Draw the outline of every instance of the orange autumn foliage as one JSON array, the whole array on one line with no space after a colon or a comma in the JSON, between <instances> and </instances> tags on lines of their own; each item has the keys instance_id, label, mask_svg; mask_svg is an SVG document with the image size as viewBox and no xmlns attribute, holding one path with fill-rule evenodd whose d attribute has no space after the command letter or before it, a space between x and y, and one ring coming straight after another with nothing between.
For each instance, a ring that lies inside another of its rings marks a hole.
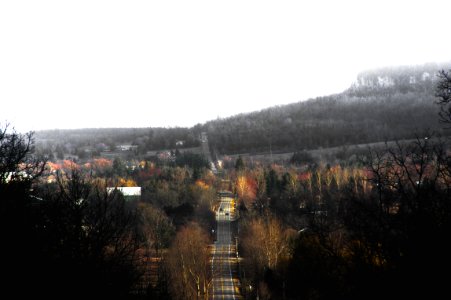
<instances>
[{"instance_id":1,"label":"orange autumn foliage","mask_svg":"<svg viewBox=\"0 0 451 300\"><path fill-rule=\"evenodd\" d=\"M80 166L74 162L70 160L63 160L62 165L62 169L67 170L78 169L76 170L80 169Z\"/></svg>"},{"instance_id":2,"label":"orange autumn foliage","mask_svg":"<svg viewBox=\"0 0 451 300\"><path fill-rule=\"evenodd\" d=\"M195 183L196 186L202 188L200 189L204 189L205 190L210 188L211 187L202 180L197 180Z\"/></svg>"},{"instance_id":3,"label":"orange autumn foliage","mask_svg":"<svg viewBox=\"0 0 451 300\"><path fill-rule=\"evenodd\" d=\"M257 184L254 178L242 175L237 178L236 183L236 190L239 197L245 202L247 206L250 205L251 202L255 200L256 196Z\"/></svg>"},{"instance_id":4,"label":"orange autumn foliage","mask_svg":"<svg viewBox=\"0 0 451 300\"><path fill-rule=\"evenodd\" d=\"M92 164L93 166L98 168L103 169L112 167L113 163L111 160L104 158L93 159Z\"/></svg>"},{"instance_id":5,"label":"orange autumn foliage","mask_svg":"<svg viewBox=\"0 0 451 300\"><path fill-rule=\"evenodd\" d=\"M136 182L132 179L128 178L128 179L123 178L119 178L118 185L118 186L125 187L134 187L138 186Z\"/></svg>"}]
</instances>

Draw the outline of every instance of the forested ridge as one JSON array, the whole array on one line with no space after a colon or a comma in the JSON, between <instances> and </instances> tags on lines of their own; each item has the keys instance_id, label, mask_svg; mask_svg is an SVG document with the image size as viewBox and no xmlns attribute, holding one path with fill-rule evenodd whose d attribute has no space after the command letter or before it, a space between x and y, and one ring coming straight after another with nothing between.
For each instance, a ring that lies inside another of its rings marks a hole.
<instances>
[{"instance_id":1,"label":"forested ridge","mask_svg":"<svg viewBox=\"0 0 451 300\"><path fill-rule=\"evenodd\" d=\"M408 67L390 68L364 72L358 75L356 82L348 89L342 93L308 100L288 105L269 108L261 111L208 122L202 128L208 133L211 146L220 153L269 152L271 146L271 151L291 151L376 142L387 140L408 139L425 130L440 131L441 127L437 118L438 109L435 103L434 84L439 66L430 64L419 67Z\"/></svg>"},{"instance_id":2,"label":"forested ridge","mask_svg":"<svg viewBox=\"0 0 451 300\"><path fill-rule=\"evenodd\" d=\"M356 81L350 88L339 94L316 98L287 105L271 107L263 110L214 120L188 128L126 128L104 129L53 130L37 132L36 137L39 144L46 148L50 144L71 144L71 148L94 147L100 143L112 146L125 143L137 145L139 153L143 154L147 151L163 149L174 149L177 141L184 141L183 147L198 147L201 132L207 132L211 149L218 155L224 154L295 151L383 141L387 140L410 139L427 130L440 133L442 127L437 119L438 109L434 89L437 78L436 74L441 69L447 69L449 64L427 64L422 66L408 66L367 71L358 75Z\"/></svg>"}]
</instances>

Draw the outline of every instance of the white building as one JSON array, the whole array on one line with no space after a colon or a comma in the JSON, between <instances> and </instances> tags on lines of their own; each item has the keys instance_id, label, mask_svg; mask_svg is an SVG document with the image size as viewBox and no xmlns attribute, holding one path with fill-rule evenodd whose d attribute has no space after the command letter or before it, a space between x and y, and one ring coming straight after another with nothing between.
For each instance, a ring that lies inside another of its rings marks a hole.
<instances>
[{"instance_id":1,"label":"white building","mask_svg":"<svg viewBox=\"0 0 451 300\"><path fill-rule=\"evenodd\" d=\"M107 187L107 193L109 194L113 192L116 189L121 192L124 196L141 196L141 187Z\"/></svg>"},{"instance_id":2,"label":"white building","mask_svg":"<svg viewBox=\"0 0 451 300\"><path fill-rule=\"evenodd\" d=\"M117 148L117 150L122 151L131 151L136 150L138 146L137 145L123 144L124 145L119 145L115 148Z\"/></svg>"}]
</instances>

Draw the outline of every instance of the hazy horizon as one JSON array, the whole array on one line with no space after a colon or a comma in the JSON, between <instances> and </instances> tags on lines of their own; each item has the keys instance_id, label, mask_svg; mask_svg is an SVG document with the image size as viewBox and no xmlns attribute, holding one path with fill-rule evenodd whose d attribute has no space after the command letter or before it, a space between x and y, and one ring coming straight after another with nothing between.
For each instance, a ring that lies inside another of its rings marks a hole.
<instances>
[{"instance_id":1,"label":"hazy horizon","mask_svg":"<svg viewBox=\"0 0 451 300\"><path fill-rule=\"evenodd\" d=\"M0 123L8 122L19 131L54 129L176 127L189 127L212 120L342 92L350 86L360 72L384 67L446 62L450 60L451 42L447 38L447 1L346 1L338 3L331 1L317 1L310 3L260 1L216 3L209 1L180 1L159 3L112 1L79 1L73 4L59 1L29 1L25 4L14 2L0 4Z\"/></svg>"}]
</instances>

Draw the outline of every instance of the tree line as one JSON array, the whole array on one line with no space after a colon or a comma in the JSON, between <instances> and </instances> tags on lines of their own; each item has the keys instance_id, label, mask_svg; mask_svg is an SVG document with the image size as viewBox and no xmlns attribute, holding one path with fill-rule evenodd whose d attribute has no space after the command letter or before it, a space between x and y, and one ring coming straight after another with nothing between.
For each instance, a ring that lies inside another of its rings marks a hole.
<instances>
[{"instance_id":1,"label":"tree line","mask_svg":"<svg viewBox=\"0 0 451 300\"><path fill-rule=\"evenodd\" d=\"M268 152L290 152L347 145L361 144L415 138L415 132L429 130L444 134L442 127L436 117L437 109L434 92L441 75L437 71L439 65L423 65L425 66L389 68L365 72L359 75L355 84L342 93L262 110L257 112L249 113L211 121L188 128L135 128L103 129L59 130L37 132L37 136L41 151L61 159L64 153L76 154L83 158L99 157L105 145L113 151L117 145L129 143L138 147L134 155L144 157L147 151L154 150L196 147L200 145L199 139L203 131L208 133L210 147L216 156L227 154ZM183 146L177 146L177 141L183 141ZM87 147L91 150L88 154L84 151Z\"/></svg>"}]
</instances>

